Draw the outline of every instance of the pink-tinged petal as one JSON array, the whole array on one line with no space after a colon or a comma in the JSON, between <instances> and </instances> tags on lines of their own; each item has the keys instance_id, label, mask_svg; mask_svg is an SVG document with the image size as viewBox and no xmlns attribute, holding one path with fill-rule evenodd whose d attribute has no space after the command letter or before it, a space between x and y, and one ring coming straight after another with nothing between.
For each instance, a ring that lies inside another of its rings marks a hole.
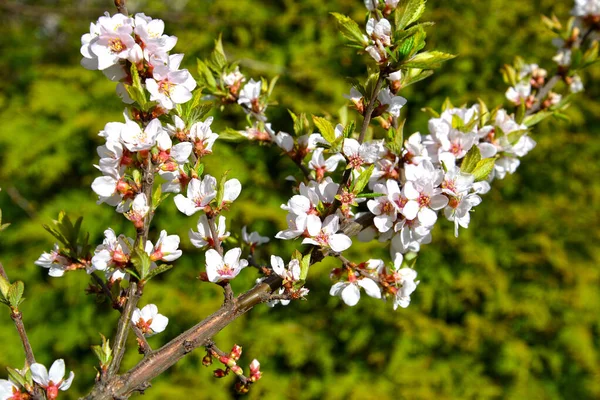
<instances>
[{"instance_id":1,"label":"pink-tinged petal","mask_svg":"<svg viewBox=\"0 0 600 400\"><path fill-rule=\"evenodd\" d=\"M490 158L496 155L497 151L497 149L493 144L489 143L481 143L477 145L480 151L481 157L482 158Z\"/></svg>"},{"instance_id":2,"label":"pink-tinged petal","mask_svg":"<svg viewBox=\"0 0 600 400\"><path fill-rule=\"evenodd\" d=\"M315 215L311 214L307 216L306 225L309 235L313 236L317 236L320 233L322 225L320 218Z\"/></svg>"},{"instance_id":3,"label":"pink-tinged petal","mask_svg":"<svg viewBox=\"0 0 600 400\"><path fill-rule=\"evenodd\" d=\"M13 395L13 389L14 385L9 381L4 379L0 379L0 399L3 400L11 400Z\"/></svg>"},{"instance_id":4,"label":"pink-tinged petal","mask_svg":"<svg viewBox=\"0 0 600 400\"><path fill-rule=\"evenodd\" d=\"M301 195L294 195L288 202L288 209L294 213L299 215L300 214L306 213L310 210L311 204L310 200L306 197Z\"/></svg>"},{"instance_id":5,"label":"pink-tinged petal","mask_svg":"<svg viewBox=\"0 0 600 400\"><path fill-rule=\"evenodd\" d=\"M171 262L181 257L182 253L182 251L180 250L175 250L167 255L163 256L161 260L167 262Z\"/></svg>"},{"instance_id":6,"label":"pink-tinged petal","mask_svg":"<svg viewBox=\"0 0 600 400\"><path fill-rule=\"evenodd\" d=\"M220 266L223 262L223 258L221 256L217 251L213 249L208 249L205 254L207 271L210 266L211 269L215 269Z\"/></svg>"},{"instance_id":7,"label":"pink-tinged petal","mask_svg":"<svg viewBox=\"0 0 600 400\"><path fill-rule=\"evenodd\" d=\"M389 178L386 182L386 187L388 196L389 195L398 194L402 191L400 189L397 181L390 179Z\"/></svg>"},{"instance_id":8,"label":"pink-tinged petal","mask_svg":"<svg viewBox=\"0 0 600 400\"><path fill-rule=\"evenodd\" d=\"M304 240L303 238L302 244L311 244L316 246L320 246L320 244L316 241L313 239L309 238L305 238Z\"/></svg>"},{"instance_id":9,"label":"pink-tinged petal","mask_svg":"<svg viewBox=\"0 0 600 400\"><path fill-rule=\"evenodd\" d=\"M116 190L117 181L113 178L108 176L101 176L103 177L98 177L93 181L92 186L93 191L100 196L105 197L109 197L113 195Z\"/></svg>"},{"instance_id":10,"label":"pink-tinged petal","mask_svg":"<svg viewBox=\"0 0 600 400\"><path fill-rule=\"evenodd\" d=\"M49 373L49 380L55 383L56 383L60 382L63 378L65 374L65 364L63 359L59 359L55 361L54 362L50 368Z\"/></svg>"},{"instance_id":11,"label":"pink-tinged petal","mask_svg":"<svg viewBox=\"0 0 600 400\"><path fill-rule=\"evenodd\" d=\"M224 263L232 267L239 263L241 254L242 253L241 248L233 248L226 252L224 256Z\"/></svg>"},{"instance_id":12,"label":"pink-tinged petal","mask_svg":"<svg viewBox=\"0 0 600 400\"><path fill-rule=\"evenodd\" d=\"M182 142L184 143L179 143L171 148L170 154L177 163L182 164L186 163L193 149L192 143L188 142Z\"/></svg>"},{"instance_id":13,"label":"pink-tinged petal","mask_svg":"<svg viewBox=\"0 0 600 400\"><path fill-rule=\"evenodd\" d=\"M176 85L178 86L174 86L170 93L170 97L173 102L177 104L181 104L186 102L192 99L193 95L192 95L191 91L182 85Z\"/></svg>"},{"instance_id":14,"label":"pink-tinged petal","mask_svg":"<svg viewBox=\"0 0 600 400\"><path fill-rule=\"evenodd\" d=\"M394 221L395 218L393 218L387 215L377 215L374 219L374 224L377 228L379 231L383 233L388 231L393 225Z\"/></svg>"},{"instance_id":15,"label":"pink-tinged petal","mask_svg":"<svg viewBox=\"0 0 600 400\"><path fill-rule=\"evenodd\" d=\"M159 134L157 138L157 144L160 150L167 150L172 148L172 141L167 132L163 130Z\"/></svg>"},{"instance_id":16,"label":"pink-tinged petal","mask_svg":"<svg viewBox=\"0 0 600 400\"><path fill-rule=\"evenodd\" d=\"M348 249L352 244L351 239L347 236L343 234L335 234L330 236L329 241L329 245L332 250L336 252L341 252Z\"/></svg>"},{"instance_id":17,"label":"pink-tinged petal","mask_svg":"<svg viewBox=\"0 0 600 400\"><path fill-rule=\"evenodd\" d=\"M339 229L339 217L335 215L331 215L327 217L324 219L322 227L323 232L329 235L336 233Z\"/></svg>"},{"instance_id":18,"label":"pink-tinged petal","mask_svg":"<svg viewBox=\"0 0 600 400\"><path fill-rule=\"evenodd\" d=\"M410 200L416 200L419 196L420 194L415 187L413 183L409 181L405 183L404 189L403 187L405 197Z\"/></svg>"},{"instance_id":19,"label":"pink-tinged petal","mask_svg":"<svg viewBox=\"0 0 600 400\"><path fill-rule=\"evenodd\" d=\"M224 190L223 201L232 202L236 200L241 192L242 187L238 179L231 179L226 182L224 186Z\"/></svg>"},{"instance_id":20,"label":"pink-tinged petal","mask_svg":"<svg viewBox=\"0 0 600 400\"><path fill-rule=\"evenodd\" d=\"M436 195L430 198L430 207L434 210L438 210L444 207L448 204L449 201L447 197L443 195Z\"/></svg>"},{"instance_id":21,"label":"pink-tinged petal","mask_svg":"<svg viewBox=\"0 0 600 400\"><path fill-rule=\"evenodd\" d=\"M137 308L135 308L132 314L132 322L135 324L139 321L141 317L141 313L139 309Z\"/></svg>"},{"instance_id":22,"label":"pink-tinged petal","mask_svg":"<svg viewBox=\"0 0 600 400\"><path fill-rule=\"evenodd\" d=\"M180 194L174 197L174 201L178 210L188 216L191 216L202 208L196 207L195 203L191 200L184 196Z\"/></svg>"},{"instance_id":23,"label":"pink-tinged petal","mask_svg":"<svg viewBox=\"0 0 600 400\"><path fill-rule=\"evenodd\" d=\"M271 265L275 273L280 276L283 277L285 273L285 268L284 263L282 258L274 255L272 255L271 258Z\"/></svg>"},{"instance_id":24,"label":"pink-tinged petal","mask_svg":"<svg viewBox=\"0 0 600 400\"><path fill-rule=\"evenodd\" d=\"M367 278L364 278L357 281L357 284L364 289L367 295L374 298L380 299L381 297L381 291L379 286L376 282L371 279Z\"/></svg>"},{"instance_id":25,"label":"pink-tinged petal","mask_svg":"<svg viewBox=\"0 0 600 400\"><path fill-rule=\"evenodd\" d=\"M437 219L437 215L435 211L431 210L430 208L424 207L424 208L420 210L418 214L418 218L420 223L426 226L433 226L435 223Z\"/></svg>"},{"instance_id":26,"label":"pink-tinged petal","mask_svg":"<svg viewBox=\"0 0 600 400\"><path fill-rule=\"evenodd\" d=\"M159 314L154 317L150 326L150 327L154 332L155 333L159 333L165 330L165 329L168 324L169 319L163 315Z\"/></svg>"},{"instance_id":27,"label":"pink-tinged petal","mask_svg":"<svg viewBox=\"0 0 600 400\"><path fill-rule=\"evenodd\" d=\"M403 254L401 253L395 253L394 260L394 268L397 272L399 270L402 265L403 261Z\"/></svg>"},{"instance_id":28,"label":"pink-tinged petal","mask_svg":"<svg viewBox=\"0 0 600 400\"><path fill-rule=\"evenodd\" d=\"M65 391L69 389L70 388L75 375L73 371L71 371L68 378L67 379L63 381L59 387L60 390Z\"/></svg>"},{"instance_id":29,"label":"pink-tinged petal","mask_svg":"<svg viewBox=\"0 0 600 400\"><path fill-rule=\"evenodd\" d=\"M152 304L148 304L142 308L141 311L141 318L147 321L154 318L158 313L158 309L156 305Z\"/></svg>"},{"instance_id":30,"label":"pink-tinged petal","mask_svg":"<svg viewBox=\"0 0 600 400\"><path fill-rule=\"evenodd\" d=\"M343 154L349 157L352 156L355 156L359 154L360 145L358 141L354 139L350 138L346 138L343 142Z\"/></svg>"},{"instance_id":31,"label":"pink-tinged petal","mask_svg":"<svg viewBox=\"0 0 600 400\"><path fill-rule=\"evenodd\" d=\"M49 377L48 372L45 366L41 364L37 363L35 363L31 365L30 369L32 374L32 378L35 382L44 387L48 385L49 381Z\"/></svg>"},{"instance_id":32,"label":"pink-tinged petal","mask_svg":"<svg viewBox=\"0 0 600 400\"><path fill-rule=\"evenodd\" d=\"M354 284L348 284L341 292L341 297L344 302L349 306L355 306L360 299L360 291L358 286Z\"/></svg>"},{"instance_id":33,"label":"pink-tinged petal","mask_svg":"<svg viewBox=\"0 0 600 400\"><path fill-rule=\"evenodd\" d=\"M416 201L412 200L407 202L401 212L408 220L413 220L417 215L419 211L419 205Z\"/></svg>"},{"instance_id":34,"label":"pink-tinged petal","mask_svg":"<svg viewBox=\"0 0 600 400\"><path fill-rule=\"evenodd\" d=\"M340 293L348 283L346 282L337 282L331 287L330 292L329 292L331 296L338 296Z\"/></svg>"}]
</instances>

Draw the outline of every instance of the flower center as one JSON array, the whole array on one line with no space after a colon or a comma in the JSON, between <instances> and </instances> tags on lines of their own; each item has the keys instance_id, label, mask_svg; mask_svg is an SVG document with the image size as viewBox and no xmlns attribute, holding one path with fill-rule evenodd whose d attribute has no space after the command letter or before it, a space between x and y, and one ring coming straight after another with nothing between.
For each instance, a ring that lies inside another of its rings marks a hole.
<instances>
[{"instance_id":1,"label":"flower center","mask_svg":"<svg viewBox=\"0 0 600 400\"><path fill-rule=\"evenodd\" d=\"M426 195L422 194L421 194L418 199L417 202L418 200L419 205L421 208L429 206L430 202L430 197Z\"/></svg>"},{"instance_id":2,"label":"flower center","mask_svg":"<svg viewBox=\"0 0 600 400\"><path fill-rule=\"evenodd\" d=\"M113 53L119 53L126 49L126 47L122 40L118 38L114 38L109 40L109 47Z\"/></svg>"},{"instance_id":3,"label":"flower center","mask_svg":"<svg viewBox=\"0 0 600 400\"><path fill-rule=\"evenodd\" d=\"M173 89L175 85L167 79L165 79L159 82L159 92L166 95L170 95L172 90Z\"/></svg>"}]
</instances>

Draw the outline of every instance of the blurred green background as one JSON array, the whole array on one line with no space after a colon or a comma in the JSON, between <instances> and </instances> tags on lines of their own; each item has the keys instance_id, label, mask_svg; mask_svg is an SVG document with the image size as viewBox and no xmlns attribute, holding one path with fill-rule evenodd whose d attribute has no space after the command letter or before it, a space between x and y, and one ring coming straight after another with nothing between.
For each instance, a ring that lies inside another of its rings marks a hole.
<instances>
[{"instance_id":1,"label":"blurred green background","mask_svg":"<svg viewBox=\"0 0 600 400\"><path fill-rule=\"evenodd\" d=\"M261 305L216 336L217 345L226 350L234 343L244 346L243 365L258 357L265 377L248 394L249 399L600 399L600 227L600 174L599 71L597 67L583 76L587 90L568 111L573 123L544 121L533 134L539 145L524 160L516 174L496 183L472 217L471 227L454 239L452 225L445 220L436 228L432 245L424 246L417 267L421 283L409 308L392 312L391 306L366 297L352 309L328 295L330 265L317 265L310 274L308 300L273 309ZM114 94L114 83L79 66L80 37L105 10L113 11L111 0L4 0L0 5L0 205L11 227L0 235L0 258L12 280L25 280L27 301L21 307L38 362L48 365L58 357L77 373L72 389L61 397L74 399L92 386L96 362L89 346L100 342L99 332L112 337L117 313L84 292L88 282L86 273L71 273L58 280L32 263L54 244L42 227L63 210L85 216L84 225L98 244L106 227L134 236L131 225L105 205L97 207L90 184L97 174L95 148L103 142L97 135L107 121L120 121L123 108ZM344 45L329 12L342 12L360 21L366 16L362 0L169 0L130 1L129 10L165 19L168 33L180 37L175 50L187 54L183 64L195 73L195 57L206 58L220 32L230 59L239 59L247 76L281 76L274 98L281 104L267 110L275 128L290 131L292 125L286 111L336 114L350 88L344 77L364 75L364 60ZM429 31L428 47L458 53L460 57L448 63L431 78L401 92L409 101L405 108L409 131L426 131L427 116L418 110L427 105L438 109L447 95L457 104L482 98L489 104L503 104L505 88L498 70L517 55L552 69L551 35L542 28L539 15L555 13L565 20L572 5L571 1L465 0L429 1L425 19L437 22ZM283 178L297 170L274 149L247 144L216 143L214 156L208 158L207 172L217 176L227 167L245 188L227 217L271 237L284 226L284 212L278 208L290 191ZM171 320L166 332L149 339L155 349L218 308L222 297L218 289L194 279L202 269L201 253L190 245L186 231L196 225L196 218L184 218L169 200L155 218L155 226L181 235L184 254L173 270L149 286L140 305L154 302ZM202 351L195 351L153 383L145 398L235 399L231 386L235 378L213 379L212 369L201 366ZM7 308L0 311L0 366L22 367L24 356ZM215 128L245 126L241 113L216 114ZM386 256L377 244L348 251L349 258ZM251 286L257 273L248 269L233 283L238 292ZM125 364L132 365L139 359L132 336ZM285 257L291 249L272 242L270 250Z\"/></svg>"}]
</instances>

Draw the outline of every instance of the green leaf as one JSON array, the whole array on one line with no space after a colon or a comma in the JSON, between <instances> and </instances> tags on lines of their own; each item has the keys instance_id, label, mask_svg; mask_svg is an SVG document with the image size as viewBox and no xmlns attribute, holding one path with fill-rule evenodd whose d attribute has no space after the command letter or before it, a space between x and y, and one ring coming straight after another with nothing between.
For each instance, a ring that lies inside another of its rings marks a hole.
<instances>
[{"instance_id":1,"label":"green leaf","mask_svg":"<svg viewBox=\"0 0 600 400\"><path fill-rule=\"evenodd\" d=\"M324 139L329 143L333 143L335 140L335 132L334 127L331 122L330 122L324 118L315 116L313 114L312 118L315 125L319 130Z\"/></svg>"},{"instance_id":2,"label":"green leaf","mask_svg":"<svg viewBox=\"0 0 600 400\"><path fill-rule=\"evenodd\" d=\"M138 274L139 279L145 279L148 275L150 271L151 263L152 263L149 255L142 249L136 247L131 258L131 262L134 266Z\"/></svg>"},{"instance_id":3,"label":"green leaf","mask_svg":"<svg viewBox=\"0 0 600 400\"><path fill-rule=\"evenodd\" d=\"M212 72L204 61L197 59L197 69L199 77L199 83L204 86L214 91L216 88L216 81L214 77Z\"/></svg>"},{"instance_id":4,"label":"green leaf","mask_svg":"<svg viewBox=\"0 0 600 400\"><path fill-rule=\"evenodd\" d=\"M104 367L108 365L112 359L112 350L110 346L110 342L106 338L104 335L100 334L102 341L102 345L96 345L90 346L98 358L100 362L101 367Z\"/></svg>"},{"instance_id":5,"label":"green leaf","mask_svg":"<svg viewBox=\"0 0 600 400\"><path fill-rule=\"evenodd\" d=\"M508 140L511 145L515 145L520 139L523 136L529 132L529 130L527 129L521 129L523 130L518 130L512 131L506 135L507 140Z\"/></svg>"},{"instance_id":6,"label":"green leaf","mask_svg":"<svg viewBox=\"0 0 600 400\"><path fill-rule=\"evenodd\" d=\"M476 182L480 181L485 180L494 169L495 162L495 158L487 158L479 161L472 172L475 178Z\"/></svg>"},{"instance_id":7,"label":"green leaf","mask_svg":"<svg viewBox=\"0 0 600 400\"><path fill-rule=\"evenodd\" d=\"M227 176L229 172L229 169L222 174L221 178L218 183L216 201L217 207L220 207L223 201L225 188L224 190L224 188L226 181Z\"/></svg>"},{"instance_id":8,"label":"green leaf","mask_svg":"<svg viewBox=\"0 0 600 400\"><path fill-rule=\"evenodd\" d=\"M375 198L383 196L385 196L385 194L383 193L361 193L356 195L356 198Z\"/></svg>"},{"instance_id":9,"label":"green leaf","mask_svg":"<svg viewBox=\"0 0 600 400\"><path fill-rule=\"evenodd\" d=\"M402 0L398 5L395 12L395 21L396 29L400 30L417 21L421 17L425 10L425 0Z\"/></svg>"},{"instance_id":10,"label":"green leaf","mask_svg":"<svg viewBox=\"0 0 600 400\"><path fill-rule=\"evenodd\" d=\"M375 165L374 164L362 172L359 176L354 182L352 191L354 194L358 194L362 192L367 185L375 167Z\"/></svg>"},{"instance_id":11,"label":"green leaf","mask_svg":"<svg viewBox=\"0 0 600 400\"><path fill-rule=\"evenodd\" d=\"M22 281L17 281L10 286L8 293L8 299L11 307L13 307L17 308L22 301L22 297L24 290L24 285Z\"/></svg>"},{"instance_id":12,"label":"green leaf","mask_svg":"<svg viewBox=\"0 0 600 400\"><path fill-rule=\"evenodd\" d=\"M8 378L13 382L23 387L27 384L27 380L20 373L14 369L9 367L7 367L8 374Z\"/></svg>"},{"instance_id":13,"label":"green leaf","mask_svg":"<svg viewBox=\"0 0 600 400\"><path fill-rule=\"evenodd\" d=\"M301 267L300 274L300 281L305 281L307 276L310 265L311 253L309 253L301 259L300 264L300 269Z\"/></svg>"},{"instance_id":14,"label":"green leaf","mask_svg":"<svg viewBox=\"0 0 600 400\"><path fill-rule=\"evenodd\" d=\"M543 120L551 116L552 116L553 112L547 111L540 111L532 115L525 117L523 121L523 124L529 128L537 124Z\"/></svg>"},{"instance_id":15,"label":"green leaf","mask_svg":"<svg viewBox=\"0 0 600 400\"><path fill-rule=\"evenodd\" d=\"M349 17L342 14L337 13L333 12L335 13L331 13L336 19L339 29L343 36L351 42L360 44L362 48L369 43L368 42L365 36L360 28L356 22Z\"/></svg>"},{"instance_id":16,"label":"green leaf","mask_svg":"<svg viewBox=\"0 0 600 400\"><path fill-rule=\"evenodd\" d=\"M410 37L402 42L398 48L397 52L398 54L397 56L398 60L403 60L407 58L412 54L412 50L414 47L414 40L415 40L414 36L410 36Z\"/></svg>"},{"instance_id":17,"label":"green leaf","mask_svg":"<svg viewBox=\"0 0 600 400\"><path fill-rule=\"evenodd\" d=\"M425 107L420 110L428 114L433 118L439 118L440 116L440 114L432 108L430 107Z\"/></svg>"},{"instance_id":18,"label":"green leaf","mask_svg":"<svg viewBox=\"0 0 600 400\"><path fill-rule=\"evenodd\" d=\"M2 276L0 274L0 294L1 294L3 298L7 299L8 297L8 293L10 289L10 282Z\"/></svg>"},{"instance_id":19,"label":"green leaf","mask_svg":"<svg viewBox=\"0 0 600 400\"><path fill-rule=\"evenodd\" d=\"M227 59L223 47L221 37L220 35L219 37L215 42L215 47L213 51L210 56L210 63L217 72L222 72L227 64Z\"/></svg>"},{"instance_id":20,"label":"green leaf","mask_svg":"<svg viewBox=\"0 0 600 400\"><path fill-rule=\"evenodd\" d=\"M147 281L148 281L154 277L167 271L173 268L173 265L167 264L161 264L151 271L149 273L145 279Z\"/></svg>"},{"instance_id":21,"label":"green leaf","mask_svg":"<svg viewBox=\"0 0 600 400\"><path fill-rule=\"evenodd\" d=\"M343 132L343 136L344 138L348 138L351 137L355 130L355 121L350 121L344 128Z\"/></svg>"},{"instance_id":22,"label":"green leaf","mask_svg":"<svg viewBox=\"0 0 600 400\"><path fill-rule=\"evenodd\" d=\"M147 111L147 102L145 89L142 86L142 85L136 64L132 62L130 70L132 81L132 85L124 85L131 99L135 101L140 107L143 111Z\"/></svg>"},{"instance_id":23,"label":"green leaf","mask_svg":"<svg viewBox=\"0 0 600 400\"><path fill-rule=\"evenodd\" d=\"M409 68L432 69L439 68L441 65L441 63L447 61L456 57L456 56L451 54L438 51L431 51L417 54L411 59L403 63L403 66Z\"/></svg>"},{"instance_id":24,"label":"green leaf","mask_svg":"<svg viewBox=\"0 0 600 400\"><path fill-rule=\"evenodd\" d=\"M468 152L463 159L460 169L463 172L468 173L472 173L481 159L480 151L478 147L474 145Z\"/></svg>"}]
</instances>

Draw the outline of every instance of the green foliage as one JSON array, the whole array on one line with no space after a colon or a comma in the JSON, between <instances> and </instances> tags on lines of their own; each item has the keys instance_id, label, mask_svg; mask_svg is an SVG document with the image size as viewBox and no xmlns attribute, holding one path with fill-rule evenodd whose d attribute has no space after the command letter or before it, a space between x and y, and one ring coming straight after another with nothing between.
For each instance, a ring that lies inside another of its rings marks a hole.
<instances>
[{"instance_id":1,"label":"green foliage","mask_svg":"<svg viewBox=\"0 0 600 400\"><path fill-rule=\"evenodd\" d=\"M249 399L399 399L592 399L600 397L600 293L597 206L600 202L600 160L599 87L600 74L595 66L583 75L587 90L567 111L571 124L549 119L536 122L533 136L539 145L524 158L517 173L496 184L472 216L471 226L455 239L451 225L443 222L433 233L433 243L424 247L415 266L421 282L409 308L391 312L391 305L367 298L351 309L329 295L331 262L310 267L308 299L280 308L257 307L215 337L221 349L236 343L245 345L241 366L258 357L264 376L250 391ZM99 132L108 121L121 121L123 108L114 92L115 84L79 66L80 36L104 10L112 10L112 1L92 0L80 8L65 0L51 3L23 0L9 12L1 4L0 23L0 117L0 207L13 226L0 235L0 258L12 281L26 281L28 298L20 307L38 361L47 365L63 357L77 375L65 398L74 398L88 390L95 377L97 360L89 345L98 343L98 330L112 338L118 313L84 292L90 280L83 270L67 274L62 278L51 278L32 262L53 246L52 238L40 228L65 209L73 219L85 215L81 231L90 232L90 244L100 244L106 227L133 237L133 227L106 205L97 206L90 185L99 172L93 167ZM175 50L186 54L182 66L195 72L195 58L208 59L221 32L224 53L253 77L281 75L272 97L279 105L266 110L275 129L302 134L314 132L304 114L336 115L350 88L345 77L365 77L364 57L347 47L330 13L338 12L362 23L366 14L361 1L347 0L170 2L151 0L131 4L130 10L165 19L167 33L180 37ZM453 1L430 3L422 18L437 24L428 30L427 49L441 49L461 56L445 64L437 75L400 91L408 99L405 137L415 131L426 132L428 115L419 111L426 106L438 110L448 96L457 104L482 100L489 105L503 104L506 87L498 70L518 54L545 67L555 51L539 19L539 14L566 16L572 4L545 0L527 2L511 0ZM214 155L204 158L206 172L218 177L226 170L243 184L242 194L225 216L271 237L286 224L280 207L291 187L283 178L300 172L273 148L216 141ZM204 268L202 254L190 245L186 232L198 222L177 212L169 197L158 210L150 236L155 241L161 228L181 236L184 255L168 272L152 279L144 290L143 302L156 304L171 319L166 331L149 339L155 349L216 310L223 299L220 289L195 279ZM202 368L200 352L189 355L146 390L145 398L236 398L229 386L234 378L214 379L210 368ZM6 307L0 315L0 366L23 367L23 352ZM215 132L245 127L242 112L215 114ZM346 256L354 260L387 256L377 242L355 248ZM425 27L414 24L401 53L415 52ZM237 293L252 285L257 275L249 268L231 283ZM272 250L285 259L294 246L257 248L256 259L266 262ZM124 369L140 360L132 334ZM292 109L301 121L295 124L286 109ZM349 119L361 124L360 118L350 112Z\"/></svg>"}]
</instances>

